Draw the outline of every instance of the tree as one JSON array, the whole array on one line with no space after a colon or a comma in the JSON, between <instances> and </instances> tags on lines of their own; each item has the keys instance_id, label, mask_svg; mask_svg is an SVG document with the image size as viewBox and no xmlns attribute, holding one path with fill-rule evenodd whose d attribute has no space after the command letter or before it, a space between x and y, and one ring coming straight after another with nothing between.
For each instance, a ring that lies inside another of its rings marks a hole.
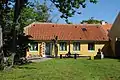
<instances>
[{"instance_id":1,"label":"tree","mask_svg":"<svg viewBox=\"0 0 120 80\"><path fill-rule=\"evenodd\" d=\"M10 0L8 1L10 2L5 2L3 3L2 1L1 5L0 14L1 12L0 16L1 14L0 23L1 27L2 25L2 30L4 37L3 35L3 40L4 44L3 44L2 48L4 55L1 59L0 61L2 61L3 57L8 57L12 55L13 55L12 64L12 66L14 62L19 61L21 57L25 57L26 51L26 50L28 47L29 36L25 36L23 32L24 27L33 22L37 21L44 22L48 22L49 20L49 16L51 15L47 12L51 9L50 8L49 9L44 1L44 4L39 4L41 3L36 2L33 4L34 3L29 3L25 4L27 6L23 7L25 3L24 0L18 1L20 0L15 0L16 2L15 7L15 11L14 12L14 7L13 7L14 5L11 4L9 8L9 5L7 4L14 3L14 1ZM13 44L10 43L13 41ZM12 47L10 46L14 46L14 48ZM24 40L24 41L21 40L25 39Z\"/></svg>"},{"instance_id":2,"label":"tree","mask_svg":"<svg viewBox=\"0 0 120 80\"><path fill-rule=\"evenodd\" d=\"M20 17L20 18L18 22L19 24L19 28L17 29L21 31L19 32L23 32L24 27L25 27L30 24L34 22L51 22L50 19L50 13L49 13L51 9L52 8L48 8L46 2L45 2L42 4L41 4L37 1L33 2L35 3L30 3L28 2L26 6L26 8L25 6L21 12Z\"/></svg>"},{"instance_id":3,"label":"tree","mask_svg":"<svg viewBox=\"0 0 120 80\"><path fill-rule=\"evenodd\" d=\"M9 20L7 12L8 14L9 10L9 6L8 8L9 4L7 3L11 3L7 1L9 0L1 0L0 3L0 26L2 29L2 36L1 34L2 38L2 41L1 39L2 45L0 47L0 69L4 69L4 57L3 46L4 44L3 45L4 41L4 32L7 25L8 20Z\"/></svg>"},{"instance_id":4,"label":"tree","mask_svg":"<svg viewBox=\"0 0 120 80\"><path fill-rule=\"evenodd\" d=\"M101 22L105 20L99 20L94 19L94 17L89 18L91 19L81 21L81 24L87 23L88 24L100 24L103 23Z\"/></svg>"},{"instance_id":5,"label":"tree","mask_svg":"<svg viewBox=\"0 0 120 80\"><path fill-rule=\"evenodd\" d=\"M24 7L21 11L21 13L18 18L20 19L16 21L16 25L17 25L15 28L16 32L15 30L16 34L16 43L14 43L14 46L16 46L16 52L13 56L14 60L13 58L14 62L13 60L12 64L14 63L18 64L15 62L20 62L20 58L22 57L26 57L24 56L26 53L26 49L28 48L27 44L28 46L29 39L28 39L29 37L24 35L23 31L24 27L25 27L30 24L36 21L39 22L39 21L41 22L45 22L49 21L49 16L48 9L45 2L43 3L45 4L40 4L37 2L33 3L35 4L31 3L27 3L26 7ZM8 46L11 44L8 45L8 43L12 41L14 38L15 37L13 37L11 32L14 32L13 25L10 26L13 27L9 29L9 33L7 33L12 35L5 35L7 36L6 39L7 41L6 42L7 46L3 48L5 48L8 50L5 51L9 52L13 52L9 49L8 49L9 48L10 48L12 48ZM11 9L10 12L9 16L11 16L10 20L11 18L11 22L14 16L13 15L13 9ZM14 24L13 21L12 24ZM11 39L8 38L11 37ZM21 40L25 39L24 40L24 41ZM34 5L31 5L32 4ZM9 47L7 48L6 47L7 47Z\"/></svg>"},{"instance_id":6,"label":"tree","mask_svg":"<svg viewBox=\"0 0 120 80\"><path fill-rule=\"evenodd\" d=\"M24 6L25 7L27 2L29 1L27 0L0 0L0 25L2 28L3 35L6 35L6 37L3 37L3 41L7 46L11 46L10 40L11 41L13 41L12 46L13 46L11 51L11 48L9 51L9 47L4 46L2 47L6 47L2 50L4 50L4 53L10 53L15 56L18 48L16 47L25 44L23 43L19 44L19 41L17 42L18 39L21 39L22 36L22 39L24 35L23 33L20 33L20 36L17 32L16 34L17 28L21 32L23 31L23 26L28 25L26 24L30 24L28 23L23 23L27 21L24 21L25 17L24 19L25 15L21 13L22 9L24 10L32 11L34 10L30 8L32 7L26 7L29 9L25 9ZM86 6L86 4L87 0L50 0L58 9L61 13L62 13L61 18L65 18L67 23L68 21L68 17L71 17L76 13L80 14L79 9L81 8L85 8ZM44 16L43 12L41 17L37 16L41 14L40 11L40 6L42 10L43 9L44 13L47 9L46 6L37 5L36 9L37 8L38 9L35 14L36 17L37 15L36 20L42 20L42 16L43 18ZM11 5L14 5L14 13L10 18L11 9ZM88 0L92 3L96 3L98 1L96 0ZM27 19L28 21L29 22L29 20L31 24L32 21L30 20L35 20L34 18ZM5 30L8 30L8 36L6 33L7 31ZM0 62L2 58L3 59L4 55L0 60ZM47 21L46 19L42 21ZM28 14L26 13L25 13L26 16ZM13 21L10 20L13 19ZM21 51L20 47L19 48ZM14 56L13 57L14 60ZM26 12L28 11L25 11Z\"/></svg>"},{"instance_id":7,"label":"tree","mask_svg":"<svg viewBox=\"0 0 120 80\"><path fill-rule=\"evenodd\" d=\"M0 54L4 55L0 58L1 67L0 65L1 70L2 69L5 69L3 68L4 66L4 60L5 62L4 57L11 56L8 54L11 54L11 52L15 52L14 53L16 52L16 48L15 44L16 40L16 32L15 28L16 24L14 24L18 21L20 12L22 7L24 4L26 0L14 0L16 1L12 0L1 0L0 3L0 26L2 27L2 31L3 35L2 34L3 39L2 40L3 44L1 48L0 46L1 51L0 49ZM15 18L13 18L9 15L11 12L12 3L13 3L16 2L15 5L15 9L13 17ZM13 41L13 46L15 48L9 48L12 46L11 43L10 45L11 41ZM13 23L12 24L12 25L9 24ZM13 34L14 32L14 36Z\"/></svg>"}]
</instances>

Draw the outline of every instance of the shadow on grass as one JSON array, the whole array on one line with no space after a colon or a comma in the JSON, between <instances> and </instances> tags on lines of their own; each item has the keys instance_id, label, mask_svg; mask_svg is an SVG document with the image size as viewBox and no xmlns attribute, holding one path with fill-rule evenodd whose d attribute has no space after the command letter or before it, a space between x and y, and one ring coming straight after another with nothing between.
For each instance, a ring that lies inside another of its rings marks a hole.
<instances>
[{"instance_id":1,"label":"shadow on grass","mask_svg":"<svg viewBox=\"0 0 120 80\"><path fill-rule=\"evenodd\" d=\"M29 61L28 62L24 64L18 65L17 66L18 69L37 69L34 67L29 66L27 67L22 65L29 65L35 62Z\"/></svg>"},{"instance_id":2,"label":"shadow on grass","mask_svg":"<svg viewBox=\"0 0 120 80\"><path fill-rule=\"evenodd\" d=\"M17 67L20 69L36 69L38 68L32 67Z\"/></svg>"},{"instance_id":3,"label":"shadow on grass","mask_svg":"<svg viewBox=\"0 0 120 80\"><path fill-rule=\"evenodd\" d=\"M118 60L119 63L120 61L120 56L118 57L104 57L108 59L113 59Z\"/></svg>"}]
</instances>

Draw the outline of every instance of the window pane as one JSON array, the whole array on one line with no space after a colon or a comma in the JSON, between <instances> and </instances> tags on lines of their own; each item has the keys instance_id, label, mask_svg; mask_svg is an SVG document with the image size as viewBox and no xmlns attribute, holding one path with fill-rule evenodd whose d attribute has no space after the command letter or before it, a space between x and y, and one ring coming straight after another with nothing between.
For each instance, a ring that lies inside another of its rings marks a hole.
<instances>
[{"instance_id":1,"label":"window pane","mask_svg":"<svg viewBox=\"0 0 120 80\"><path fill-rule=\"evenodd\" d=\"M75 51L79 51L80 49L80 43L78 42L74 42L73 45L73 50Z\"/></svg>"},{"instance_id":2,"label":"window pane","mask_svg":"<svg viewBox=\"0 0 120 80\"><path fill-rule=\"evenodd\" d=\"M30 46L30 50L33 51L38 51L38 44L36 43L31 43Z\"/></svg>"},{"instance_id":3,"label":"window pane","mask_svg":"<svg viewBox=\"0 0 120 80\"><path fill-rule=\"evenodd\" d=\"M77 45L77 50L80 50L80 46L78 42Z\"/></svg>"},{"instance_id":4,"label":"window pane","mask_svg":"<svg viewBox=\"0 0 120 80\"><path fill-rule=\"evenodd\" d=\"M64 51L67 50L67 44L64 42L59 43L60 45L60 51Z\"/></svg>"},{"instance_id":5,"label":"window pane","mask_svg":"<svg viewBox=\"0 0 120 80\"><path fill-rule=\"evenodd\" d=\"M88 46L88 50L95 50L95 46L94 43L89 43Z\"/></svg>"},{"instance_id":6,"label":"window pane","mask_svg":"<svg viewBox=\"0 0 120 80\"><path fill-rule=\"evenodd\" d=\"M75 50L75 45L73 45L73 50Z\"/></svg>"},{"instance_id":7,"label":"window pane","mask_svg":"<svg viewBox=\"0 0 120 80\"><path fill-rule=\"evenodd\" d=\"M62 45L60 43L60 50L62 50Z\"/></svg>"}]
</instances>

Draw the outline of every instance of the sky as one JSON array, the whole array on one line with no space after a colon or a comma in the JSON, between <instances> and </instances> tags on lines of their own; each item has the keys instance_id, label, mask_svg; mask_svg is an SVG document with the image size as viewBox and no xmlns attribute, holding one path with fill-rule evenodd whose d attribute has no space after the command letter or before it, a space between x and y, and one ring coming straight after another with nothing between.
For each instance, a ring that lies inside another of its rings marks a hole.
<instances>
[{"instance_id":1,"label":"sky","mask_svg":"<svg viewBox=\"0 0 120 80\"><path fill-rule=\"evenodd\" d=\"M75 24L79 24L82 20L87 20L91 18L92 17L94 17L94 19L101 20L103 20L107 22L112 24L120 11L120 0L98 0L98 3L97 4L87 3L87 4L86 8L82 9L84 8L80 8L80 11L83 13L79 15L77 14L76 14L71 18L69 18L69 22L70 21ZM65 20L60 18L60 14L61 14L55 7L51 15L53 18L54 16L53 21L55 23L65 23ZM47 3L48 5L51 3ZM34 0L29 0L32 1ZM42 1L44 0L39 0Z\"/></svg>"}]
</instances>

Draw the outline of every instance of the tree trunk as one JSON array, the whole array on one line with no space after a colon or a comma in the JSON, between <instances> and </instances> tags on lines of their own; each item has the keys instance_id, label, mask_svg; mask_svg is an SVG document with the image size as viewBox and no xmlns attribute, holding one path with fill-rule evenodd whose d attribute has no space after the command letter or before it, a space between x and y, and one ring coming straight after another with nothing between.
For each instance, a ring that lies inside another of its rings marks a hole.
<instances>
[{"instance_id":1,"label":"tree trunk","mask_svg":"<svg viewBox=\"0 0 120 80\"><path fill-rule=\"evenodd\" d=\"M16 25L18 21L20 13L21 8L20 10L21 7L20 0L15 0L15 7L14 14L13 27L13 41L12 45L13 43L12 48L12 65L11 66L15 65L14 64L14 59L16 58L14 58L16 54Z\"/></svg>"},{"instance_id":2,"label":"tree trunk","mask_svg":"<svg viewBox=\"0 0 120 80\"><path fill-rule=\"evenodd\" d=\"M13 32L13 39L12 52L12 62L11 66L15 65L14 64L14 62L15 58L14 58L16 54L16 35L15 24L12 26L14 27Z\"/></svg>"},{"instance_id":3,"label":"tree trunk","mask_svg":"<svg viewBox=\"0 0 120 80\"><path fill-rule=\"evenodd\" d=\"M58 47L55 43L55 56L57 59L58 55Z\"/></svg>"},{"instance_id":4,"label":"tree trunk","mask_svg":"<svg viewBox=\"0 0 120 80\"><path fill-rule=\"evenodd\" d=\"M2 48L3 46L3 38L2 29L0 25L0 69L2 69L3 71L4 67L4 56Z\"/></svg>"},{"instance_id":5,"label":"tree trunk","mask_svg":"<svg viewBox=\"0 0 120 80\"><path fill-rule=\"evenodd\" d=\"M58 48L57 44L58 40L58 36L54 36L54 46L55 50L54 48L55 52L54 50L55 54L56 59L58 56Z\"/></svg>"}]
</instances>

